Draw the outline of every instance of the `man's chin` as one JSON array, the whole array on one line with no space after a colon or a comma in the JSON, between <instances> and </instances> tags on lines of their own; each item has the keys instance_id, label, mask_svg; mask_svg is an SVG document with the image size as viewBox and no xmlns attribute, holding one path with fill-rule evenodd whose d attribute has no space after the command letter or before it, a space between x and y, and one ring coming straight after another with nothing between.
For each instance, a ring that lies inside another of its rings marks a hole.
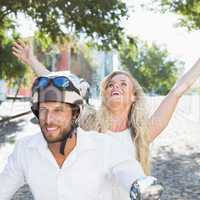
<instances>
[{"instance_id":1,"label":"man's chin","mask_svg":"<svg viewBox=\"0 0 200 200\"><path fill-rule=\"evenodd\" d=\"M44 136L45 139L48 144L52 144L61 142L66 138L51 138Z\"/></svg>"},{"instance_id":2,"label":"man's chin","mask_svg":"<svg viewBox=\"0 0 200 200\"><path fill-rule=\"evenodd\" d=\"M62 142L64 140L53 140L45 138L47 143L49 144L53 144Z\"/></svg>"},{"instance_id":3,"label":"man's chin","mask_svg":"<svg viewBox=\"0 0 200 200\"><path fill-rule=\"evenodd\" d=\"M61 142L65 139L65 135L64 137L63 135L59 137L60 136L56 136L56 132L55 134L51 134L47 133L46 132L42 130L42 133L44 138L48 144L52 144Z\"/></svg>"}]
</instances>

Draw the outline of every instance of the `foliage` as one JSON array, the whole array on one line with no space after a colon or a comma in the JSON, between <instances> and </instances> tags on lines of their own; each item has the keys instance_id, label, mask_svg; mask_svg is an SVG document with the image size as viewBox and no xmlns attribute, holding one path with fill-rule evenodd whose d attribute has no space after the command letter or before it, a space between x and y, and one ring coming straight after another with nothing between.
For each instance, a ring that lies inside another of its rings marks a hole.
<instances>
[{"instance_id":1,"label":"foliage","mask_svg":"<svg viewBox=\"0 0 200 200\"><path fill-rule=\"evenodd\" d=\"M167 11L171 11L180 15L180 25L187 27L189 30L194 29L200 29L200 1L198 0L160 0L160 5L162 10Z\"/></svg>"},{"instance_id":2,"label":"foliage","mask_svg":"<svg viewBox=\"0 0 200 200\"><path fill-rule=\"evenodd\" d=\"M131 43L126 41L124 43L121 47L119 54L120 54L120 59L123 66L126 69L136 78L143 88L144 88L145 92L156 94L165 95L175 83L178 71L177 68L178 61L170 59L168 51L165 48L163 49L155 44L150 44L138 40L138 44L136 47L135 43Z\"/></svg>"},{"instance_id":3,"label":"foliage","mask_svg":"<svg viewBox=\"0 0 200 200\"><path fill-rule=\"evenodd\" d=\"M4 79L5 80L10 84L18 84L20 79L20 82L26 82L26 79L24 78L24 74L26 71L26 70L25 66L21 63L12 55L12 51L11 49L13 41L14 40L15 40L19 37L17 33L15 31L12 22L8 19L6 19L2 25L0 29L0 79ZM10 30L11 35L10 37L6 37L6 36L9 32Z\"/></svg>"},{"instance_id":4,"label":"foliage","mask_svg":"<svg viewBox=\"0 0 200 200\"><path fill-rule=\"evenodd\" d=\"M16 86L20 84L29 84L30 79L31 75L28 67L21 63L16 57L12 55L12 50L13 42L17 40L19 37L14 28L8 19L7 22L4 22L4 26L1 26L0 31L0 79L6 80L8 84L12 86ZM45 35L41 33L36 33L33 39L36 41L35 46L36 51L42 55L44 55L44 52L48 52L52 44L52 40L48 37ZM7 34L8 36L10 31L11 35L10 37L6 36ZM29 40L29 38L26 39Z\"/></svg>"},{"instance_id":5,"label":"foliage","mask_svg":"<svg viewBox=\"0 0 200 200\"><path fill-rule=\"evenodd\" d=\"M36 33L35 38L35 49L44 60L44 52L51 52L53 42L59 43L63 43L70 38L80 36L81 38L87 36L92 41L97 43L98 45L108 49L113 47L117 48L121 40L121 35L123 35L123 29L120 24L122 18L127 15L127 9L125 3L120 0L112 0L108 1L104 0L100 1L96 0L79 0L75 1L71 0L23 0L19 1L7 0L0 0L0 25L1 23L0 32L0 79L8 80L10 84L18 84L19 80L24 82L28 79L27 74L28 69L15 58L11 53L12 42L19 37L14 28L17 26L16 16L21 13L32 18L32 19L36 24L39 29L39 33Z\"/></svg>"},{"instance_id":6,"label":"foliage","mask_svg":"<svg viewBox=\"0 0 200 200\"><path fill-rule=\"evenodd\" d=\"M17 15L19 13L23 13L26 15L31 17L35 22L40 31L47 34L55 41L59 37L65 36L66 34L77 35L81 34L89 36L92 40L97 42L99 45L103 45L108 48L114 47L116 48L121 40L120 34L121 36L123 29L120 24L122 18L127 15L127 11L126 4L120 0L100 0L76 0L78 1L70 0L26 0L17 1L9 0L0 0L0 24L2 24L6 17L9 17L13 15Z\"/></svg>"}]
</instances>

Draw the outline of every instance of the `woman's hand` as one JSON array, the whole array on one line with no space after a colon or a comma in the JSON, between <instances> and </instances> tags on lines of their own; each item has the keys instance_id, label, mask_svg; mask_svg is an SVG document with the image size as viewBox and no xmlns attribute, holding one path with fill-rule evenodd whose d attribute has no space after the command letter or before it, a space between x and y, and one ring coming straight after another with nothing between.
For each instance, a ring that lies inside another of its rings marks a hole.
<instances>
[{"instance_id":1,"label":"woman's hand","mask_svg":"<svg viewBox=\"0 0 200 200\"><path fill-rule=\"evenodd\" d=\"M25 64L30 66L33 61L35 58L35 57L33 53L33 48L31 44L27 42L21 41L23 40L19 40L15 42L14 43L12 49L13 56L14 54L19 60Z\"/></svg>"}]
</instances>

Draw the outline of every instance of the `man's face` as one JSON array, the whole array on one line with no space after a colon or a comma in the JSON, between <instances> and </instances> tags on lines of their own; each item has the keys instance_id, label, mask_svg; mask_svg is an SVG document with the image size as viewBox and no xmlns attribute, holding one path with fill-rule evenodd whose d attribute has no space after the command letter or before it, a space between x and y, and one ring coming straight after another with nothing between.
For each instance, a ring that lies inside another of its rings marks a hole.
<instances>
[{"instance_id":1,"label":"man's face","mask_svg":"<svg viewBox=\"0 0 200 200\"><path fill-rule=\"evenodd\" d=\"M61 142L65 137L69 130L70 130L72 122L72 109L70 105L65 103L55 102L41 102L39 106L39 121L41 130L45 139L46 139L47 143L52 143Z\"/></svg>"}]
</instances>

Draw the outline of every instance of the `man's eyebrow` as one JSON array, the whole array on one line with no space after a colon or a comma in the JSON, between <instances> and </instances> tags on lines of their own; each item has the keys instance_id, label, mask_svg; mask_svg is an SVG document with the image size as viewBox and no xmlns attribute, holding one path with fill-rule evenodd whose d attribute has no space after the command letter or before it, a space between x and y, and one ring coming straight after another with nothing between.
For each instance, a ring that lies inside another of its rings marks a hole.
<instances>
[{"instance_id":1,"label":"man's eyebrow","mask_svg":"<svg viewBox=\"0 0 200 200\"><path fill-rule=\"evenodd\" d=\"M64 109L64 106L57 106L53 109Z\"/></svg>"}]
</instances>

